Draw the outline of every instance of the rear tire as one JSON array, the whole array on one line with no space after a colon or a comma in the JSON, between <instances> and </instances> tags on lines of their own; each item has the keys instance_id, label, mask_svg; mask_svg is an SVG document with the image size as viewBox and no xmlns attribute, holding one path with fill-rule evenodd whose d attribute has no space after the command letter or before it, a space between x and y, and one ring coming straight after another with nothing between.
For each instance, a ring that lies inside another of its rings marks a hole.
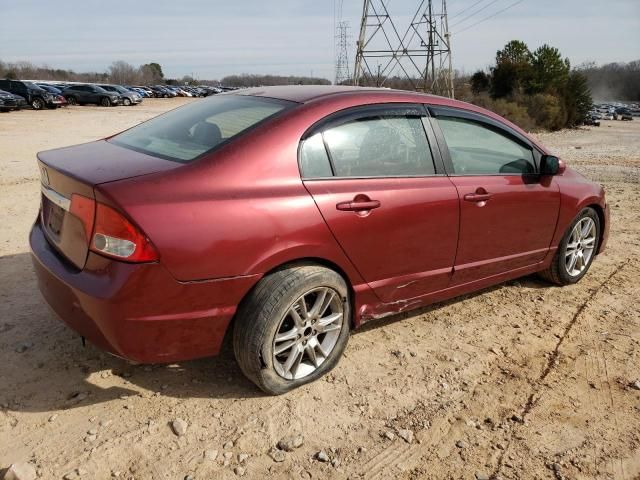
<instances>
[{"instance_id":1,"label":"rear tire","mask_svg":"<svg viewBox=\"0 0 640 480\"><path fill-rule=\"evenodd\" d=\"M45 103L42 98L36 97L31 101L31 105L34 110L41 110L44 108L45 104Z\"/></svg>"},{"instance_id":2,"label":"rear tire","mask_svg":"<svg viewBox=\"0 0 640 480\"><path fill-rule=\"evenodd\" d=\"M263 278L242 302L236 315L233 338L234 352L240 368L247 377L266 393L278 395L320 378L336 365L346 346L350 332L350 313L349 290L343 278L335 271L316 265L300 265L276 271Z\"/></svg>"},{"instance_id":3,"label":"rear tire","mask_svg":"<svg viewBox=\"0 0 640 480\"><path fill-rule=\"evenodd\" d=\"M66 98L69 105L74 106L78 105L78 103L75 97L71 96L70 96Z\"/></svg>"},{"instance_id":4,"label":"rear tire","mask_svg":"<svg viewBox=\"0 0 640 480\"><path fill-rule=\"evenodd\" d=\"M549 282L559 285L568 285L577 283L588 271L595 257L600 241L600 221L597 213L593 208L587 207L578 214L565 233L561 242L549 267L538 274ZM594 227L582 238L577 238L577 230L585 230L590 226ZM575 253L576 260L572 259Z\"/></svg>"}]
</instances>

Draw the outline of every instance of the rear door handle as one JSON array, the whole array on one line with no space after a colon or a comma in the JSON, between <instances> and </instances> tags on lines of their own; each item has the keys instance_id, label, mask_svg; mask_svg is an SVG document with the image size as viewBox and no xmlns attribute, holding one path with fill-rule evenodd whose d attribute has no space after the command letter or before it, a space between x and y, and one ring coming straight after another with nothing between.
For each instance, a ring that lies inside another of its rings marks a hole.
<instances>
[{"instance_id":1,"label":"rear door handle","mask_svg":"<svg viewBox=\"0 0 640 480\"><path fill-rule=\"evenodd\" d=\"M477 202L486 201L490 199L492 195L493 194L487 193L471 193L464 195L464 201Z\"/></svg>"},{"instance_id":2,"label":"rear door handle","mask_svg":"<svg viewBox=\"0 0 640 480\"><path fill-rule=\"evenodd\" d=\"M344 211L365 211L370 210L381 207L381 202L377 200L355 200L353 201L341 202L336 205L337 210Z\"/></svg>"}]
</instances>

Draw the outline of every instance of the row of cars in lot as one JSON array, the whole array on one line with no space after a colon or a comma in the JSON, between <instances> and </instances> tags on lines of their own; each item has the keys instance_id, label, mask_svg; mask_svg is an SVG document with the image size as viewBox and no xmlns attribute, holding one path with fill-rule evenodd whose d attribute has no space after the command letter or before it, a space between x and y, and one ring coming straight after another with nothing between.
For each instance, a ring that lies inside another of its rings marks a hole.
<instances>
[{"instance_id":1,"label":"row of cars in lot","mask_svg":"<svg viewBox=\"0 0 640 480\"><path fill-rule=\"evenodd\" d=\"M593 104L593 108L589 113L585 123L587 125L599 126L601 120L617 120L628 121L633 120L633 116L640 116L640 104L604 103Z\"/></svg>"},{"instance_id":2,"label":"row of cars in lot","mask_svg":"<svg viewBox=\"0 0 640 480\"><path fill-rule=\"evenodd\" d=\"M148 86L130 86L106 84L44 82L6 79L0 81L0 111L9 111L29 107L38 110L49 108L56 108L68 105L77 105L94 104L107 107L118 105L130 106L139 104L146 98L199 97L203 97L222 92L222 88L207 86L170 86L166 85Z\"/></svg>"}]
</instances>

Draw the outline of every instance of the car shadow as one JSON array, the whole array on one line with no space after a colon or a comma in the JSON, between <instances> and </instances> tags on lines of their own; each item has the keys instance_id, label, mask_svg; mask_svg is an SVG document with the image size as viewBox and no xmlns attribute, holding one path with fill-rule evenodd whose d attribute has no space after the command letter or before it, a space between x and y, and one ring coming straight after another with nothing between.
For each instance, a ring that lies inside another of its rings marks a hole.
<instances>
[{"instance_id":1,"label":"car shadow","mask_svg":"<svg viewBox=\"0 0 640 480\"><path fill-rule=\"evenodd\" d=\"M0 363L0 377L5 388L0 389L0 411L50 412L121 400L124 405L132 397L150 398L155 397L229 399L260 397L266 395L244 377L235 361L228 334L221 352L217 357L163 365L138 365L105 353L89 344L83 346L79 336L62 324L49 309L39 293L29 253L0 257ZM501 288L500 285L455 299L367 323L356 331L360 333L399 321L410 316L420 315L453 303ZM526 277L507 283L542 289L550 286L534 277Z\"/></svg>"},{"instance_id":2,"label":"car shadow","mask_svg":"<svg viewBox=\"0 0 640 480\"><path fill-rule=\"evenodd\" d=\"M265 395L244 377L235 361L229 339L225 339L221 353L216 357L163 365L138 365L105 353L88 343L83 347L80 337L59 321L40 296L29 253L0 257L0 377L4 386L0 391L0 411L23 411L44 412L81 407L119 399L126 403L128 398L136 396L149 397L156 395L179 398L247 398Z\"/></svg>"}]
</instances>

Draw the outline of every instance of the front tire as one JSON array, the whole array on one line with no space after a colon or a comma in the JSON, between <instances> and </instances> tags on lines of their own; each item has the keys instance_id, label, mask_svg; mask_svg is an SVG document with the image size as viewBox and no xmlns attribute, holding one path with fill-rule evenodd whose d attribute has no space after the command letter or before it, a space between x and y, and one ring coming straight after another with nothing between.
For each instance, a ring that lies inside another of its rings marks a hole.
<instances>
[{"instance_id":1,"label":"front tire","mask_svg":"<svg viewBox=\"0 0 640 480\"><path fill-rule=\"evenodd\" d=\"M123 100L123 105L126 106L130 106L132 102L131 101L130 99L125 97Z\"/></svg>"},{"instance_id":2,"label":"front tire","mask_svg":"<svg viewBox=\"0 0 640 480\"><path fill-rule=\"evenodd\" d=\"M596 254L600 240L600 218L593 208L588 207L582 210L576 217L567 230L558 248L550 266L544 271L540 272L541 276L550 282L560 285L568 285L577 283L588 271Z\"/></svg>"},{"instance_id":3,"label":"front tire","mask_svg":"<svg viewBox=\"0 0 640 480\"><path fill-rule=\"evenodd\" d=\"M103 97L100 101L100 105L104 107L109 107L112 105L111 100L107 97Z\"/></svg>"},{"instance_id":4,"label":"front tire","mask_svg":"<svg viewBox=\"0 0 640 480\"><path fill-rule=\"evenodd\" d=\"M41 98L37 97L31 101L31 105L34 110L41 110L44 108L45 104L45 103Z\"/></svg>"},{"instance_id":5,"label":"front tire","mask_svg":"<svg viewBox=\"0 0 640 480\"><path fill-rule=\"evenodd\" d=\"M316 265L301 265L276 271L263 278L243 301L238 310L235 321L233 341L235 355L242 372L266 393L278 395L315 380L327 373L336 365L346 346L350 331L350 313L349 290L343 278L335 271Z\"/></svg>"}]
</instances>

